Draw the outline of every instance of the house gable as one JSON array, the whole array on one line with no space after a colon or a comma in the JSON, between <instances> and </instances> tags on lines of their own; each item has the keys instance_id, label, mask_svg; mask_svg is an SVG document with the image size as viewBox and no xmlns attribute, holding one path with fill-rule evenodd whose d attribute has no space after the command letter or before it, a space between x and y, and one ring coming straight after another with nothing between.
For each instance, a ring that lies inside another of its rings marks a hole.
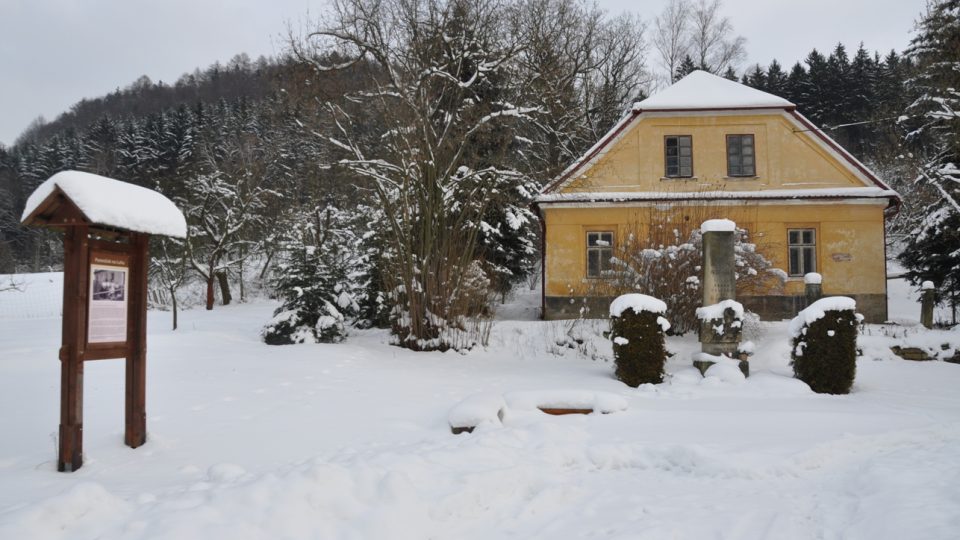
<instances>
[{"instance_id":1,"label":"house gable","mask_svg":"<svg viewBox=\"0 0 960 540\"><path fill-rule=\"evenodd\" d=\"M829 193L833 196L860 196L896 198L896 194L862 164L796 111L793 104L783 99L698 70L661 92L641 102L592 148L544 189L538 202L554 202L565 197L581 198L593 194L618 198L649 198L661 193L669 197L693 193L701 197L708 193L747 194L770 192L792 198ZM748 177L728 177L727 135L753 135L756 160L756 175ZM685 178L668 178L665 168L665 137L685 134L692 139L693 175Z\"/></svg>"},{"instance_id":2,"label":"house gable","mask_svg":"<svg viewBox=\"0 0 960 540\"><path fill-rule=\"evenodd\" d=\"M637 114L626 128L609 142L603 150L584 163L554 188L554 193L615 192L666 192L742 191L788 190L877 187L877 183L788 111L702 111L654 112ZM749 134L754 136L756 157L756 176L747 178L727 177L726 135ZM664 138L670 135L688 135L692 137L693 177L681 179L665 178Z\"/></svg>"}]
</instances>

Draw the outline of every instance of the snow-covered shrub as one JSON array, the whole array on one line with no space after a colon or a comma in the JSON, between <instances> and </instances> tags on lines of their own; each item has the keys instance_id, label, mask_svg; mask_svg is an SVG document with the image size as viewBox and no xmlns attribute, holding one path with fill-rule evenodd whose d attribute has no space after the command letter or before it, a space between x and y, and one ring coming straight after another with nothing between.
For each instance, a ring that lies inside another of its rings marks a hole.
<instances>
[{"instance_id":1,"label":"snow-covered shrub","mask_svg":"<svg viewBox=\"0 0 960 540\"><path fill-rule=\"evenodd\" d=\"M668 306L667 316L672 324L671 332L680 335L697 330L700 325L695 312L702 302L702 235L700 231L682 223L666 221L651 226L649 233L644 233L640 226L634 226L614 249L613 268L607 275L608 279L595 281L593 295L614 296L634 292L652 295L662 299ZM737 229L735 236L735 256L737 291L738 296L753 293L774 294L782 289L785 275L771 264L755 244L749 242L747 230Z\"/></svg>"},{"instance_id":2,"label":"snow-covered shrub","mask_svg":"<svg viewBox=\"0 0 960 540\"><path fill-rule=\"evenodd\" d=\"M856 341L860 316L855 313L856 306L853 299L846 297L828 297L815 302L798 314L791 322L789 327L792 338L792 350L791 354L795 377L805 382L817 393L842 394L849 393L855 378L856 366Z\"/></svg>"},{"instance_id":3,"label":"snow-covered shrub","mask_svg":"<svg viewBox=\"0 0 960 540\"><path fill-rule=\"evenodd\" d=\"M350 220L353 213L348 214L328 206L291 222L283 261L275 272L274 283L275 291L283 302L261 333L267 344L288 344L310 342L338 342L346 336L346 324L355 318L359 310L357 299L362 292L362 283L358 282L364 259L358 251L358 238L351 226Z\"/></svg>"},{"instance_id":4,"label":"snow-covered shrub","mask_svg":"<svg viewBox=\"0 0 960 540\"><path fill-rule=\"evenodd\" d=\"M658 384L663 380L664 365L668 356L665 345L664 334L670 327L670 323L663 316L667 310L666 304L658 299L643 294L627 294L616 298L610 305L611 334L616 368L615 374L618 379L633 388L646 383Z\"/></svg>"}]
</instances>

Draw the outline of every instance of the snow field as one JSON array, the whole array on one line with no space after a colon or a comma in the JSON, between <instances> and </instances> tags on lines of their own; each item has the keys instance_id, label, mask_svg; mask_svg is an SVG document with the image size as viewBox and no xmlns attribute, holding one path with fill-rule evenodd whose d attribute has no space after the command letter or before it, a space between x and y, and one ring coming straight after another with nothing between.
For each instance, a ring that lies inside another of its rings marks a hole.
<instances>
[{"instance_id":1,"label":"snow field","mask_svg":"<svg viewBox=\"0 0 960 540\"><path fill-rule=\"evenodd\" d=\"M787 323L762 324L749 379L731 382L716 374L703 378L690 364L690 355L700 347L693 337L669 338L668 382L631 389L613 379L609 342L598 335L603 323L584 323L589 351L550 348L562 324L533 321L497 321L488 350L469 353L414 353L386 345L384 331L357 332L343 344L270 347L257 342L257 332L275 305L255 303L183 312L181 330L170 332L168 313L150 312L147 398L149 441L137 451L122 446L123 362L91 362L85 366L85 466L74 474L55 473L55 434L57 424L59 319L3 320L0 333L0 497L0 538L242 538L466 538L758 538L797 539L954 538L960 523L960 402L955 387L960 367L942 362L913 363L895 359L887 346L894 340L877 332L860 340L864 351L852 395L820 396L790 376ZM554 417L532 410L512 410L500 424L483 424L472 434L450 435L447 414L461 400L476 393L541 397L557 390L616 396L629 406L616 414Z\"/></svg>"}]
</instances>

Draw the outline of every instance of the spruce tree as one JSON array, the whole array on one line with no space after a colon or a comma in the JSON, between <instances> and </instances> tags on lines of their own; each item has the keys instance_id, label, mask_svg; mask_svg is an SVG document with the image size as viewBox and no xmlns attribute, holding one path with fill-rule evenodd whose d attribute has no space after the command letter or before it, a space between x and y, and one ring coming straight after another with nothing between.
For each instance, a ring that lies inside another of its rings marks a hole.
<instances>
[{"instance_id":1,"label":"spruce tree","mask_svg":"<svg viewBox=\"0 0 960 540\"><path fill-rule=\"evenodd\" d=\"M960 111L960 29L960 0L940 0L932 4L919 23L917 34L906 53L916 65L916 75L908 81L908 88L914 100L906 109L904 123L909 130L905 140L925 158L918 171L917 185L933 195L932 202L923 209L924 217L914 231L899 258L910 271L910 277L916 283L930 279L943 291L955 296L960 288Z\"/></svg>"}]
</instances>

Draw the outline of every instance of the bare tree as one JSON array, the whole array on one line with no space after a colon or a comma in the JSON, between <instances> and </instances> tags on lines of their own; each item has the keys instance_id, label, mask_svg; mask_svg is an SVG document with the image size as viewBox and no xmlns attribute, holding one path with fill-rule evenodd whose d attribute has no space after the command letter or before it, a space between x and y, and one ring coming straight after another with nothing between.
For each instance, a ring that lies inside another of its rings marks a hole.
<instances>
[{"instance_id":1,"label":"bare tree","mask_svg":"<svg viewBox=\"0 0 960 540\"><path fill-rule=\"evenodd\" d=\"M630 101L638 96L647 80L646 74L645 23L627 14L611 20L597 6L570 0L529 0L520 5L519 21L525 44L517 58L520 76L525 82L523 90L525 101L536 105L535 121L523 142L533 147L524 151L527 167L542 179L551 178L571 161L581 154L615 123Z\"/></svg>"},{"instance_id":2,"label":"bare tree","mask_svg":"<svg viewBox=\"0 0 960 540\"><path fill-rule=\"evenodd\" d=\"M722 15L722 0L671 0L654 22L654 33L652 41L659 57L659 63L666 72L663 78L671 83L675 81L682 62L689 56L696 68L706 70L716 74L722 74L730 68L736 69L746 58L746 38L734 35L734 28L729 18Z\"/></svg>"},{"instance_id":3,"label":"bare tree","mask_svg":"<svg viewBox=\"0 0 960 540\"><path fill-rule=\"evenodd\" d=\"M655 18L652 42L658 54L661 67L667 72L666 79L669 83L673 83L679 66L684 57L688 54L690 43L688 32L691 9L689 0L671 0L660 15Z\"/></svg>"},{"instance_id":4,"label":"bare tree","mask_svg":"<svg viewBox=\"0 0 960 540\"><path fill-rule=\"evenodd\" d=\"M725 72L729 66L735 68L746 58L745 41L745 37L733 35L734 29L728 17L722 16L721 12L722 4L721 0L699 0L692 7L690 13L690 49L699 68L718 74Z\"/></svg>"},{"instance_id":5,"label":"bare tree","mask_svg":"<svg viewBox=\"0 0 960 540\"><path fill-rule=\"evenodd\" d=\"M516 18L511 6L495 0L333 0L329 15L315 31L290 43L293 54L324 72L367 63L368 88L327 104L336 132L320 135L343 155L336 164L367 181L385 217L389 270L384 277L393 302L392 328L396 344L416 350L441 350L465 344L458 335L466 326L463 318L478 308L464 304L462 299L476 297L466 291L485 211L494 190L507 189L523 175L500 166L505 150L514 138L509 133L511 125L526 119L532 108L517 106L510 101L511 62L520 48L520 37L511 24ZM372 126L362 121L361 114L376 114L384 131L370 134ZM340 51L347 60L331 64L329 50Z\"/></svg>"},{"instance_id":6,"label":"bare tree","mask_svg":"<svg viewBox=\"0 0 960 540\"><path fill-rule=\"evenodd\" d=\"M154 243L153 252L151 256L150 277L163 291L168 297L170 304L172 316L172 329L176 330L178 326L178 299L177 294L179 289L189 278L187 260L185 249L185 243L181 240L165 237L158 237Z\"/></svg>"}]
</instances>

